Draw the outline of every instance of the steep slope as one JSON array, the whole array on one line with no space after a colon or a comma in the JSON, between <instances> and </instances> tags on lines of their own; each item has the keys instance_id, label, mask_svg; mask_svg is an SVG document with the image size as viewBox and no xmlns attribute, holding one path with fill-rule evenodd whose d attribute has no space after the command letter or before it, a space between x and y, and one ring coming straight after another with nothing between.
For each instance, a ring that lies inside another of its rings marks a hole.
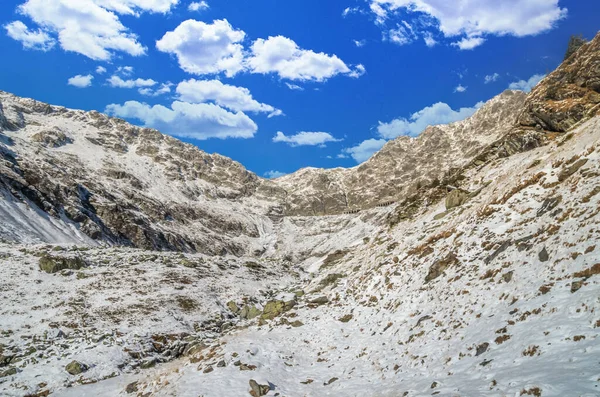
<instances>
[{"instance_id":1,"label":"steep slope","mask_svg":"<svg viewBox=\"0 0 600 397\"><path fill-rule=\"evenodd\" d=\"M318 169L304 169L276 180L279 186L285 188L288 194L286 201L286 213L293 214L312 215L333 214L373 207L383 203L399 201L415 193L419 187L439 180L452 169L462 167L479 154L482 149L506 134L513 128L526 97L522 91L506 91L485 104L472 116L462 121L446 125L430 126L416 138L400 137L389 142L369 160L355 168L326 170Z\"/></svg>"},{"instance_id":2,"label":"steep slope","mask_svg":"<svg viewBox=\"0 0 600 397\"><path fill-rule=\"evenodd\" d=\"M10 241L0 243L0 319L0 395L63 396L238 396L249 395L322 396L438 396L594 396L598 394L600 255L600 117L596 116L594 82L600 75L595 63L600 50L599 37L570 57L558 70L569 71L569 84L552 73L528 97L508 91L487 104L471 119L448 126L432 127L419 139L400 139L390 143L365 166L374 179L354 180L360 167L346 171L305 170L274 182L259 179L231 160L207 154L171 138L94 113L68 110L2 94L0 184L0 236ZM389 199L387 179L405 173L406 181L391 206L374 206ZM352 208L348 196L362 205L360 213L316 216L284 216L293 212L318 214ZM550 98L547 94L569 89L576 101ZM532 114L545 114L546 125L521 122ZM94 243L132 245L148 249L89 247ZM419 169L414 176L402 159L412 156ZM425 148L435 152L434 167L422 159ZM33 246L30 241L64 241L70 244ZM204 254L153 251L159 249L200 251ZM293 181L300 185L315 184L294 194ZM560 105L569 112L555 116L552 109Z\"/></svg>"},{"instance_id":3,"label":"steep slope","mask_svg":"<svg viewBox=\"0 0 600 397\"><path fill-rule=\"evenodd\" d=\"M260 306L274 316L248 321L226 309L222 312L239 328L232 333L211 341L173 362L147 370L72 389L58 389L61 396L93 395L106 396L134 394L164 396L249 396L251 379L267 387L268 395L303 396L412 396L437 395L468 396L596 396L598 388L597 359L600 352L599 340L600 244L600 118L593 118L572 132L573 138L512 156L499 164L488 164L465 175L473 186L481 179L491 182L476 196L440 219L437 215L446 211L443 202L418 212L413 218L371 236L354 248L305 265L318 275L304 284L304 296L291 286L278 295L259 297ZM86 383L105 373L104 358L73 349L65 358L52 358L45 364L31 363L12 379L16 385L32 385L33 380ZM75 378L61 371L54 375L39 375L49 365L60 368L75 358L93 368ZM274 311L274 298L293 303L291 308ZM247 295L229 296L238 306L244 304Z\"/></svg>"},{"instance_id":4,"label":"steep slope","mask_svg":"<svg viewBox=\"0 0 600 397\"><path fill-rule=\"evenodd\" d=\"M122 120L108 117L98 113L69 110L0 92L0 151L3 161L0 170L0 183L7 202L26 202L32 209L29 216L40 216L60 224L62 229L74 229L72 241L81 241L79 233L97 241L149 249L162 249L219 254L226 252L236 254L264 250L266 243L261 237L261 228L270 228L270 220L265 216L272 205L255 194L259 187L276 198L278 189L246 170L238 163L219 155L206 154L195 147L149 129L135 127ZM30 235L34 240L42 233L34 230ZM10 233L2 233L5 239L10 238Z\"/></svg>"}]
</instances>

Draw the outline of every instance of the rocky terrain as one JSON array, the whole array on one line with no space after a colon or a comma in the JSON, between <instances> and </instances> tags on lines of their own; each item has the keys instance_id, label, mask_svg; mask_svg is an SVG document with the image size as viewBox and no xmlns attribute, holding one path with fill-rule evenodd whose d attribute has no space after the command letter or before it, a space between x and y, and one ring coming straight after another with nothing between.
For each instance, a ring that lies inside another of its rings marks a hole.
<instances>
[{"instance_id":1,"label":"rocky terrain","mask_svg":"<svg viewBox=\"0 0 600 397\"><path fill-rule=\"evenodd\" d=\"M363 165L347 170L306 169L272 181L259 178L232 160L203 152L166 135L93 112L70 110L0 92L0 310L0 394L11 396L271 396L597 396L600 392L600 375L598 371L600 312L600 35L574 53L529 94L507 91L488 102L471 118L445 126L431 126L417 138L397 138Z\"/></svg>"}]
</instances>

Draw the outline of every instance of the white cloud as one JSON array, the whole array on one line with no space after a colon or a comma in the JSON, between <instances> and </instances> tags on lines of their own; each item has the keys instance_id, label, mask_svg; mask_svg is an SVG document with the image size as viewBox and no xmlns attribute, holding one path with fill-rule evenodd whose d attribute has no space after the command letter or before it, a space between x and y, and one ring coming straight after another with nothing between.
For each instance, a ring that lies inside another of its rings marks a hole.
<instances>
[{"instance_id":1,"label":"white cloud","mask_svg":"<svg viewBox=\"0 0 600 397\"><path fill-rule=\"evenodd\" d=\"M173 54L177 57L180 67L186 72L197 75L216 74L223 72L230 78L243 70L243 47L240 43L245 39L244 31L234 29L227 20L216 20L211 24L189 19L183 22L175 29L166 33L161 39L156 42L156 46L159 51Z\"/></svg>"},{"instance_id":2,"label":"white cloud","mask_svg":"<svg viewBox=\"0 0 600 397\"><path fill-rule=\"evenodd\" d=\"M494 82L495 82L499 79L500 75L498 73L494 73L491 75L486 75L484 78L484 83L487 84Z\"/></svg>"},{"instance_id":3,"label":"white cloud","mask_svg":"<svg viewBox=\"0 0 600 397\"><path fill-rule=\"evenodd\" d=\"M213 101L218 105L234 111L266 112L273 116L278 116L283 114L281 110L276 109L272 106L256 101L247 88L224 84L218 80L200 80L191 79L182 82L177 86L176 91L182 101L194 103L204 103Z\"/></svg>"},{"instance_id":4,"label":"white cloud","mask_svg":"<svg viewBox=\"0 0 600 397\"><path fill-rule=\"evenodd\" d=\"M457 42L453 42L452 45L457 47L461 50L471 50L481 45L486 41L484 38L480 37L466 37Z\"/></svg>"},{"instance_id":5,"label":"white cloud","mask_svg":"<svg viewBox=\"0 0 600 397\"><path fill-rule=\"evenodd\" d=\"M288 174L283 172L272 170L271 170L264 173L264 176L270 179L273 179L281 177L286 175Z\"/></svg>"},{"instance_id":6,"label":"white cloud","mask_svg":"<svg viewBox=\"0 0 600 397\"><path fill-rule=\"evenodd\" d=\"M7 35L13 39L21 42L24 48L44 51L48 51L53 48L56 43L54 39L46 32L39 29L36 31L30 30L22 21L15 21L3 26L7 30Z\"/></svg>"},{"instance_id":7,"label":"white cloud","mask_svg":"<svg viewBox=\"0 0 600 397\"><path fill-rule=\"evenodd\" d=\"M366 40L362 39L364 40L353 40L353 42L355 45L355 46L360 48L365 46L366 44Z\"/></svg>"},{"instance_id":8,"label":"white cloud","mask_svg":"<svg viewBox=\"0 0 600 397\"><path fill-rule=\"evenodd\" d=\"M96 69L96 73L99 74L103 74L107 72L107 69L102 66L98 66Z\"/></svg>"},{"instance_id":9,"label":"white cloud","mask_svg":"<svg viewBox=\"0 0 600 397\"><path fill-rule=\"evenodd\" d=\"M462 86L460 83L454 90L455 93L462 93L466 91L468 87Z\"/></svg>"},{"instance_id":10,"label":"white cloud","mask_svg":"<svg viewBox=\"0 0 600 397\"><path fill-rule=\"evenodd\" d=\"M121 66L117 68L117 73L127 76L129 76L133 74L134 68L131 66Z\"/></svg>"},{"instance_id":11,"label":"white cloud","mask_svg":"<svg viewBox=\"0 0 600 397\"><path fill-rule=\"evenodd\" d=\"M392 139L404 135L413 137L419 135L427 126L434 125L445 124L462 120L474 114L484 103L477 103L474 107L466 108L461 108L457 110L453 110L448 104L439 102L412 114L408 119L404 118L398 118L386 123L379 122L377 129L379 136L385 139Z\"/></svg>"},{"instance_id":12,"label":"white cloud","mask_svg":"<svg viewBox=\"0 0 600 397\"><path fill-rule=\"evenodd\" d=\"M414 13L419 16L425 15L434 20L437 28L447 38L463 36L462 40L455 43L460 49L472 49L482 44L486 40L482 36L489 35L501 36L508 35L520 37L538 34L553 28L557 22L566 16L567 10L558 6L559 0L462 0L459 6L446 0L369 0L371 12L375 15L378 24L382 24L387 20L393 18L400 9L408 13Z\"/></svg>"},{"instance_id":13,"label":"white cloud","mask_svg":"<svg viewBox=\"0 0 600 397\"><path fill-rule=\"evenodd\" d=\"M93 78L95 78L93 76L88 74L89 75L77 75L68 79L68 84L74 86L78 88L85 88L91 86Z\"/></svg>"},{"instance_id":14,"label":"white cloud","mask_svg":"<svg viewBox=\"0 0 600 397\"><path fill-rule=\"evenodd\" d=\"M291 90L304 91L304 88L300 86L286 82L285 85Z\"/></svg>"},{"instance_id":15,"label":"white cloud","mask_svg":"<svg viewBox=\"0 0 600 397\"><path fill-rule=\"evenodd\" d=\"M208 3L205 1L201 1L199 2L193 2L189 4L188 9L189 11L193 12L202 11L208 9L209 7Z\"/></svg>"},{"instance_id":16,"label":"white cloud","mask_svg":"<svg viewBox=\"0 0 600 397\"><path fill-rule=\"evenodd\" d=\"M155 88L139 88L138 91L141 95L154 97L169 93L171 92L171 88L170 87L174 84L168 83L162 83L159 88L153 89Z\"/></svg>"},{"instance_id":17,"label":"white cloud","mask_svg":"<svg viewBox=\"0 0 600 397\"><path fill-rule=\"evenodd\" d=\"M215 104L194 104L178 101L173 102L170 108L160 105L151 106L135 101L127 101L123 105L113 104L106 106L105 112L109 114L124 118L137 119L143 122L145 126L157 129L165 133L176 136L204 140L212 138L224 139L229 138L252 138L258 129L257 125L243 112L231 113Z\"/></svg>"},{"instance_id":18,"label":"white cloud","mask_svg":"<svg viewBox=\"0 0 600 397\"><path fill-rule=\"evenodd\" d=\"M281 36L255 40L250 49L251 54L247 61L247 65L252 72L261 74L276 73L282 79L306 81L317 81L321 82L339 74L345 74L351 77L357 77L364 72L364 68L361 64L352 71L338 56L301 49L292 39Z\"/></svg>"},{"instance_id":19,"label":"white cloud","mask_svg":"<svg viewBox=\"0 0 600 397\"><path fill-rule=\"evenodd\" d=\"M358 145L350 148L343 149L342 153L337 156L339 158L346 158L349 154L357 163L361 163L369 159L373 154L379 150L385 145L386 141L385 139L369 139L362 142Z\"/></svg>"},{"instance_id":20,"label":"white cloud","mask_svg":"<svg viewBox=\"0 0 600 397\"><path fill-rule=\"evenodd\" d=\"M526 92L529 92L547 75L543 74L536 74L532 76L527 80L522 80L514 82L509 85L509 89L514 90L518 90Z\"/></svg>"},{"instance_id":21,"label":"white cloud","mask_svg":"<svg viewBox=\"0 0 600 397\"><path fill-rule=\"evenodd\" d=\"M140 88L156 86L157 82L151 79L140 79L142 78L124 80L118 76L114 75L107 79L108 84L112 87L117 88Z\"/></svg>"},{"instance_id":22,"label":"white cloud","mask_svg":"<svg viewBox=\"0 0 600 397\"><path fill-rule=\"evenodd\" d=\"M138 16L140 11L144 11L156 13L165 13L169 12L171 8L179 3L179 0L93 0L93 2L106 9L114 11L120 14L125 14Z\"/></svg>"},{"instance_id":23,"label":"white cloud","mask_svg":"<svg viewBox=\"0 0 600 397\"><path fill-rule=\"evenodd\" d=\"M397 25L396 29L390 29L387 33L387 39L396 44L400 45L404 45L412 43L417 37L411 25L407 21L403 21Z\"/></svg>"},{"instance_id":24,"label":"white cloud","mask_svg":"<svg viewBox=\"0 0 600 397\"><path fill-rule=\"evenodd\" d=\"M348 7L344 9L342 13L342 17L346 17L349 15L360 12L360 8L358 7Z\"/></svg>"},{"instance_id":25,"label":"white cloud","mask_svg":"<svg viewBox=\"0 0 600 397\"><path fill-rule=\"evenodd\" d=\"M423 36L423 38L425 42L427 47L433 47L439 43L433 38L433 34L429 32L425 32Z\"/></svg>"},{"instance_id":26,"label":"white cloud","mask_svg":"<svg viewBox=\"0 0 600 397\"><path fill-rule=\"evenodd\" d=\"M279 131L273 138L273 142L283 142L288 144L291 146L319 146L323 147L328 142L339 142L343 139L337 139L333 137L330 133L324 132L300 132L295 135L287 136L282 132Z\"/></svg>"},{"instance_id":27,"label":"white cloud","mask_svg":"<svg viewBox=\"0 0 600 397\"><path fill-rule=\"evenodd\" d=\"M115 52L123 52L136 57L145 54L146 49L137 40L136 35L130 32L121 22L117 13L138 15L138 11L165 12L178 0L71 0L27 0L24 4L20 5L17 10L20 14L28 16L48 34L55 34L63 50L79 53L92 59L106 61L111 59Z\"/></svg>"}]
</instances>

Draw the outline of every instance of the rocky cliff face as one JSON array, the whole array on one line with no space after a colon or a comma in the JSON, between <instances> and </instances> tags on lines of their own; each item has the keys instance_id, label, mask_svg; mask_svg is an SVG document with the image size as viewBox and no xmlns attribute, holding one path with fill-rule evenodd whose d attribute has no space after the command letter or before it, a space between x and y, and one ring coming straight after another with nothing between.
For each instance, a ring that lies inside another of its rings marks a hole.
<instances>
[{"instance_id":1,"label":"rocky cliff face","mask_svg":"<svg viewBox=\"0 0 600 397\"><path fill-rule=\"evenodd\" d=\"M533 89L527 100L523 111L518 120L519 125L523 127L535 128L552 132L564 132L581 122L600 114L600 34L590 42L581 47L560 66Z\"/></svg>"},{"instance_id":2,"label":"rocky cliff face","mask_svg":"<svg viewBox=\"0 0 600 397\"><path fill-rule=\"evenodd\" d=\"M447 125L430 126L417 138L401 137L389 142L368 161L354 168L326 170L308 168L273 181L259 178L236 162L216 154L212 155L151 129L135 127L122 120L105 116L99 113L70 110L0 92L0 182L4 198L0 207L0 215L9 220L0 227L0 237L10 240L19 240L28 235L32 241L50 241L74 238L78 241L97 242L161 250L174 250L212 254L259 255L277 250L277 235L282 217L334 215L394 204L395 222L419 207L443 198L449 190L458 187L466 170L551 142L560 134L600 112L600 36L581 48L545 79L528 95L521 92L507 91L489 101L468 119ZM44 224L43 231L36 230L36 224ZM23 221L36 216L37 222Z\"/></svg>"},{"instance_id":3,"label":"rocky cliff face","mask_svg":"<svg viewBox=\"0 0 600 397\"><path fill-rule=\"evenodd\" d=\"M465 120L447 125L430 126L417 138L401 137L389 142L368 161L354 168L326 170L320 169L305 169L293 174L277 179L277 183L287 190L286 209L288 214L317 215L342 213L346 211L371 208L381 204L401 201L415 193L423 186L440 183L444 176L453 169L458 169L472 160L487 146L509 132L513 127L525 101L526 93L515 91L506 91L488 102L473 115Z\"/></svg>"},{"instance_id":4,"label":"rocky cliff face","mask_svg":"<svg viewBox=\"0 0 600 397\"><path fill-rule=\"evenodd\" d=\"M249 172L238 163L217 154L209 155L190 145L150 129L135 127L122 120L108 117L96 112L84 112L57 107L0 92L0 128L2 165L0 169L0 180L6 199L35 206L57 222L80 231L93 240L148 249L188 251L198 251L212 254L231 253L238 255L253 248L261 249L259 226L263 220L269 222L265 215L271 203L263 202L257 190L268 191L272 197L277 197L276 188ZM246 210L231 212L233 205Z\"/></svg>"}]
</instances>

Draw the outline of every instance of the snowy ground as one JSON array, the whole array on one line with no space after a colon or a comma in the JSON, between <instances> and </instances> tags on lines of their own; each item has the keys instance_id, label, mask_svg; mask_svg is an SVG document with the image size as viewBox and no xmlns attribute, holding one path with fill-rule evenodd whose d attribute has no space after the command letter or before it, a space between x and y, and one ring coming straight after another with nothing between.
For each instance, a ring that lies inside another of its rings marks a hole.
<instances>
[{"instance_id":1,"label":"snowy ground","mask_svg":"<svg viewBox=\"0 0 600 397\"><path fill-rule=\"evenodd\" d=\"M275 253L272 259L248 266L245 259L184 256L118 249L95 248L84 252L94 265L81 271L91 276L42 274L37 268L37 251L51 249L39 247L22 253L13 245L0 246L0 263L8 272L1 285L2 346L22 352L39 343L43 347L7 366L18 368L18 373L0 378L0 393L18 396L48 390L57 396L103 396L132 395L213 397L249 395L251 379L271 387L268 396L587 396L600 396L600 132L600 119L596 118L547 146L471 170L466 176L465 190L482 191L464 205L446 214L443 201L430 207L411 220L377 232L358 221L346 231L332 217L333 239L322 239L328 218L309 221L289 217L276 227L290 237L296 228L322 248L323 257L301 255L302 237L277 239L281 255L293 244L302 262L287 262ZM242 321L227 310L226 302L255 299L260 308L279 291L294 292L300 287L304 290L295 307L270 321ZM192 337L177 343L205 343L171 361L155 351L143 350L152 334L170 335L187 331ZM64 366L74 358L90 366L88 371L76 376L65 373ZM235 326L222 332L213 330L224 317ZM164 361L147 370L139 366L149 357ZM201 322L214 317L222 318L201 328ZM128 353L145 351L148 355L139 359ZM190 298L196 303L189 312L189 302L176 297ZM92 339L111 330L107 340ZM76 321L79 327L69 328L69 321Z\"/></svg>"}]
</instances>

